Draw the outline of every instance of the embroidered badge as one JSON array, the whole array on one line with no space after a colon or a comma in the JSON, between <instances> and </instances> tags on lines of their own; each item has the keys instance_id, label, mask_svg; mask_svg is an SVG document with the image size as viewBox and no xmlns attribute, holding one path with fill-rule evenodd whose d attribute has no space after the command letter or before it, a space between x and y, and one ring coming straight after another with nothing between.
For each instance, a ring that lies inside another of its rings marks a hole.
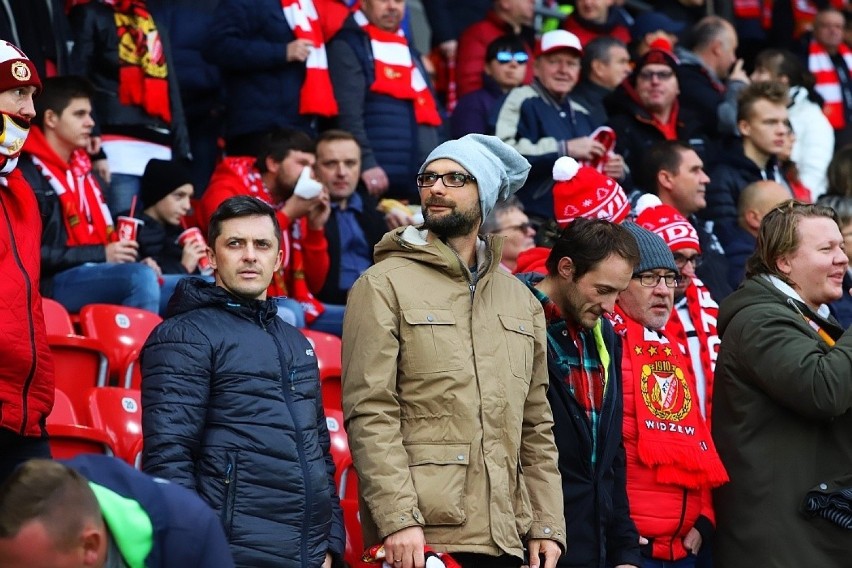
<instances>
[{"instance_id":1,"label":"embroidered badge","mask_svg":"<svg viewBox=\"0 0 852 568\"><path fill-rule=\"evenodd\" d=\"M13 77L17 80L22 82L30 80L31 76L31 72L28 66L20 61L11 63L11 73Z\"/></svg>"},{"instance_id":2,"label":"embroidered badge","mask_svg":"<svg viewBox=\"0 0 852 568\"><path fill-rule=\"evenodd\" d=\"M692 403L692 396L688 387L683 370L665 360L651 362L642 366L640 387L644 402L653 415L662 420L679 421L689 413Z\"/></svg>"}]
</instances>

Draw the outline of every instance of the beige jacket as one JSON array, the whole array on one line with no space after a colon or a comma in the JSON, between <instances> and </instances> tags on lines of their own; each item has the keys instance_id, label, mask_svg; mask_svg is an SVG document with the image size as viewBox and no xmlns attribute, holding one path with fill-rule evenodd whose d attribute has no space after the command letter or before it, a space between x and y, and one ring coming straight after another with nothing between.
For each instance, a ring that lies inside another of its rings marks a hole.
<instances>
[{"instance_id":1,"label":"beige jacket","mask_svg":"<svg viewBox=\"0 0 852 568\"><path fill-rule=\"evenodd\" d=\"M479 249L479 282L471 283L471 274L450 247L412 227L390 231L376 247L376 263L355 284L349 294L343 332L343 407L353 460L360 479L361 515L365 547L380 542L389 534L413 525L423 525L427 544L437 550L523 556L523 541L530 538L549 538L566 547L560 475L552 432L552 413L545 395L548 384L544 320L541 305L517 278L498 268L502 239L491 239Z\"/></svg>"}]
</instances>

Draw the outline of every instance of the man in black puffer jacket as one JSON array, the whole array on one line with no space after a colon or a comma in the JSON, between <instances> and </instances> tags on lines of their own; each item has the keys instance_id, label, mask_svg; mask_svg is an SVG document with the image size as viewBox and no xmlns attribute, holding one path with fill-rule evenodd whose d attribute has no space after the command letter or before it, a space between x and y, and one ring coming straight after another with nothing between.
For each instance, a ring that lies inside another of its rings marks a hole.
<instances>
[{"instance_id":1,"label":"man in black puffer jacket","mask_svg":"<svg viewBox=\"0 0 852 568\"><path fill-rule=\"evenodd\" d=\"M180 283L169 305L169 316L151 335L142 353L142 391L144 447L143 470L194 489L220 516L238 567L328 568L342 556L344 545L342 515L334 483L334 467L320 393L317 362L311 344L295 329L276 316L276 303L266 300L266 290L282 258L279 239L280 231L273 208L251 196L240 196L225 200L211 217L209 236L211 265L215 270L215 285L191 278Z\"/></svg>"}]
</instances>

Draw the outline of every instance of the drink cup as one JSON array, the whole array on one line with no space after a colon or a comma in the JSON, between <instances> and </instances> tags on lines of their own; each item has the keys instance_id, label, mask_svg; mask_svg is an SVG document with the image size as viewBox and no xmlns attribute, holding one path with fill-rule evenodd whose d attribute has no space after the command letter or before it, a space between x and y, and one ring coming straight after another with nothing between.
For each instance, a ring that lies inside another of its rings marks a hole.
<instances>
[{"instance_id":1,"label":"drink cup","mask_svg":"<svg viewBox=\"0 0 852 568\"><path fill-rule=\"evenodd\" d=\"M177 244L183 248L189 241L197 241L206 247L206 243L201 230L197 227L190 227L183 231L178 237ZM208 257L205 255L199 259L198 267L201 274L206 275L211 275L213 271L210 265Z\"/></svg>"},{"instance_id":2,"label":"drink cup","mask_svg":"<svg viewBox=\"0 0 852 568\"><path fill-rule=\"evenodd\" d=\"M137 239L138 227L145 224L141 219L125 216L118 216L117 221L117 228L119 240L124 241L136 241Z\"/></svg>"}]
</instances>

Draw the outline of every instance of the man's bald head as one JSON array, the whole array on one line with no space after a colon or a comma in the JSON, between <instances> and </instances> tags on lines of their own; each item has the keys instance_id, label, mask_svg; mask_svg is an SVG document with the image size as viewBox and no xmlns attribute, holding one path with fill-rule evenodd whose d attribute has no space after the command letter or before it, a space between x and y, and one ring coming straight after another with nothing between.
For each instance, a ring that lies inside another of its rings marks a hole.
<instances>
[{"instance_id":1,"label":"man's bald head","mask_svg":"<svg viewBox=\"0 0 852 568\"><path fill-rule=\"evenodd\" d=\"M770 180L761 180L747 185L741 192L738 204L738 224L753 236L757 236L760 223L765 215L780 203L791 198L790 190L778 183Z\"/></svg>"}]
</instances>

